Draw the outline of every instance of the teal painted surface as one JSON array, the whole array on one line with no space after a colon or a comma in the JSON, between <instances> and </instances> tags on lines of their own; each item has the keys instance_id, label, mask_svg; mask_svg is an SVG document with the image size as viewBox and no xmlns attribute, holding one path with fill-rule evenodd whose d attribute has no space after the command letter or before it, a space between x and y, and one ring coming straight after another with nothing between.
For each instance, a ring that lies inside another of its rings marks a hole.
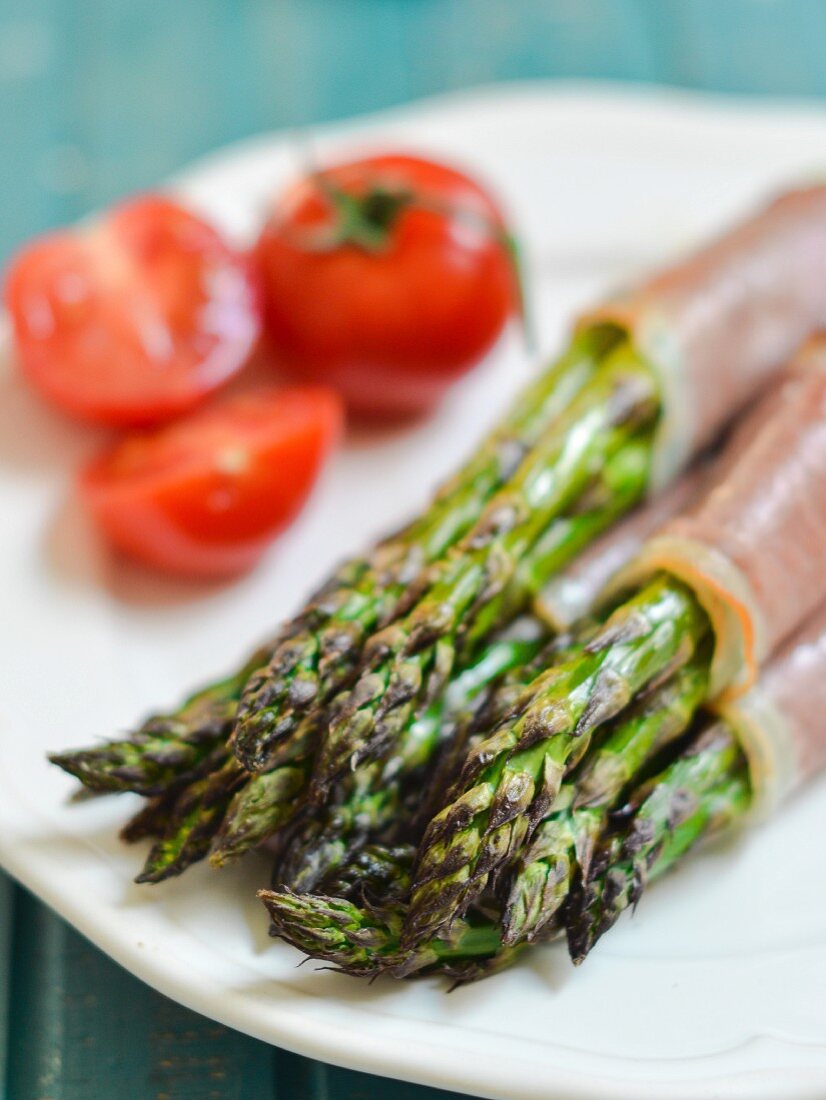
<instances>
[{"instance_id":1,"label":"teal painted surface","mask_svg":"<svg viewBox=\"0 0 826 1100\"><path fill-rule=\"evenodd\" d=\"M703 90L826 97L826 2L814 0L0 0L0 258L33 233L74 218L130 190L146 187L218 145L265 129L308 124L404 102L408 99L495 80L548 77L590 77L676 84ZM270 1048L207 1021L162 998L109 961L38 903L0 876L0 1089L8 1100L334 1100L437 1100L447 1094L334 1069Z\"/></svg>"},{"instance_id":2,"label":"teal painted surface","mask_svg":"<svg viewBox=\"0 0 826 1100\"><path fill-rule=\"evenodd\" d=\"M32 233L162 178L195 156L229 140L273 127L298 126L399 103L410 98L494 80L554 76L669 82L697 88L790 95L826 95L823 43L826 39L826 5L820 0L505 0L81 0L0 0L0 143L3 153L0 249L3 253Z\"/></svg>"},{"instance_id":3,"label":"teal painted surface","mask_svg":"<svg viewBox=\"0 0 826 1100\"><path fill-rule=\"evenodd\" d=\"M136 980L96 950L29 895L19 890L15 899L14 928L15 947L10 983L13 1014L7 1072L7 1100L72 1100L76 1098L111 1097L126 1100L173 1097L183 1100L233 1100L258 1095L258 1083L270 1081L272 1049L181 1009Z\"/></svg>"},{"instance_id":4,"label":"teal painted surface","mask_svg":"<svg viewBox=\"0 0 826 1100\"><path fill-rule=\"evenodd\" d=\"M25 891L16 888L12 912L0 911L14 938L13 958L5 976L11 1006L8 1058L5 1071L5 1100L253 1100L368 1100L393 1095L394 1100L449 1100L448 1094L329 1067L265 1045L186 1010L142 984L92 946Z\"/></svg>"},{"instance_id":5,"label":"teal painted surface","mask_svg":"<svg viewBox=\"0 0 826 1100\"><path fill-rule=\"evenodd\" d=\"M12 932L12 923L14 900L16 890L11 880L0 873L0 1096L2 1096L2 1083L6 1080L7 1048L9 1033L9 1021Z\"/></svg>"}]
</instances>

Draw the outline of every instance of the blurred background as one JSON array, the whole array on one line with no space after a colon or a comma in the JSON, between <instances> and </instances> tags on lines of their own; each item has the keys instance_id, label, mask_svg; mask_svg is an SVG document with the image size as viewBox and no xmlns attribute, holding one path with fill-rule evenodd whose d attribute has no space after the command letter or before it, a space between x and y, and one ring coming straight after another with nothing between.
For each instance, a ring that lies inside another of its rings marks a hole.
<instances>
[{"instance_id":1,"label":"blurred background","mask_svg":"<svg viewBox=\"0 0 826 1100\"><path fill-rule=\"evenodd\" d=\"M192 159L228 141L273 128L296 127L394 105L423 96L501 80L563 78L665 83L696 89L793 97L826 95L826 4L821 0L0 0L0 139L3 157L0 244L3 254L35 231L73 218L126 192L152 185Z\"/></svg>"},{"instance_id":2,"label":"blurred background","mask_svg":"<svg viewBox=\"0 0 826 1100\"><path fill-rule=\"evenodd\" d=\"M279 127L297 128L494 81L557 78L668 84L701 91L813 98L826 96L826 2L822 0L0 0L0 257L34 233L75 218L125 193L154 185L198 156L232 140ZM83 1100L111 1095L123 1100L271 1097L280 1100L423 1100L448 1095L332 1069L269 1048L189 1013L140 984L92 948L51 913L0 875L0 1096L10 1100Z\"/></svg>"}]
</instances>

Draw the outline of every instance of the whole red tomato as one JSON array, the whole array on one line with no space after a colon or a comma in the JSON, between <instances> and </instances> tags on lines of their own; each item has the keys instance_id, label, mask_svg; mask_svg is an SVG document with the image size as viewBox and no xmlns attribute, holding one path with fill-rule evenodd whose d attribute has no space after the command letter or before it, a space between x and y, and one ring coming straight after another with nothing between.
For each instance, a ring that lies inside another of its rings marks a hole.
<instances>
[{"instance_id":1,"label":"whole red tomato","mask_svg":"<svg viewBox=\"0 0 826 1100\"><path fill-rule=\"evenodd\" d=\"M17 357L26 376L47 397L66 411L85 418L113 425L150 424L187 411L242 368L261 332L260 302L248 259L231 248L207 222L166 197L149 195L127 201L87 225L50 234L28 245L13 261L6 281L6 300L13 324Z\"/></svg>"},{"instance_id":2,"label":"whole red tomato","mask_svg":"<svg viewBox=\"0 0 826 1100\"><path fill-rule=\"evenodd\" d=\"M301 180L274 208L255 249L264 294L265 324L282 364L296 375L330 384L341 392L352 411L375 416L416 414L432 406L454 380L471 368L493 344L518 302L518 287L508 236L498 207L479 185L453 168L411 156L385 155L342 164Z\"/></svg>"}]
</instances>

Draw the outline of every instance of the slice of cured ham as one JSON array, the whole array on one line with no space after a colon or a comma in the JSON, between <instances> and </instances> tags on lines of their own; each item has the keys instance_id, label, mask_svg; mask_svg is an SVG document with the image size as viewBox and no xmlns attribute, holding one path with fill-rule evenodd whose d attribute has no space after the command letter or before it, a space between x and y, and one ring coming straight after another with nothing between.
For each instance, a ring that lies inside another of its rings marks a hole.
<instances>
[{"instance_id":1,"label":"slice of cured ham","mask_svg":"<svg viewBox=\"0 0 826 1100\"><path fill-rule=\"evenodd\" d=\"M715 437L722 426L750 401L811 334L826 328L826 185L788 192L687 259L610 300L580 319L580 327L612 325L624 332L660 379L663 410L651 486L664 485Z\"/></svg>"},{"instance_id":2,"label":"slice of cured ham","mask_svg":"<svg viewBox=\"0 0 826 1100\"><path fill-rule=\"evenodd\" d=\"M784 644L763 670L759 681L750 691L737 699L722 703L716 708L738 735L748 758L757 812L766 813L804 782L826 768L826 603L806 624Z\"/></svg>"},{"instance_id":3,"label":"slice of cured ham","mask_svg":"<svg viewBox=\"0 0 826 1100\"><path fill-rule=\"evenodd\" d=\"M638 584L657 571L668 571L692 587L710 615L716 639L712 676L712 695L745 690L755 681L757 668L826 598L826 342L812 346L783 384L766 394L738 430L709 487L690 510L667 522L611 584L611 589Z\"/></svg>"}]
</instances>

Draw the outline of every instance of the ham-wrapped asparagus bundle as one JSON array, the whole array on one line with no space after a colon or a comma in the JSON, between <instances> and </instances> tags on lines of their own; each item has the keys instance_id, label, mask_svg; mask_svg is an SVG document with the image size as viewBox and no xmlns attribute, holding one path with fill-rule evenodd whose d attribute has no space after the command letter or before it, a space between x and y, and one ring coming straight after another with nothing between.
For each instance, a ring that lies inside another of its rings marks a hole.
<instances>
[{"instance_id":1,"label":"ham-wrapped asparagus bundle","mask_svg":"<svg viewBox=\"0 0 826 1100\"><path fill-rule=\"evenodd\" d=\"M322 809L290 834L272 880L300 892L318 891L335 870L354 858L359 848L380 837L410 836L411 827L403 808L403 798L422 785L423 764L439 755L438 765L427 781L428 798L418 794L413 831L440 807L456 765L466 751L468 738L547 664L547 654L560 643L560 637L592 610L608 579L640 550L646 538L687 505L710 475L712 463L705 460L652 500L641 504L564 569L541 593L532 615L522 616L483 647L476 658L452 678L442 696L402 734L392 757L357 767L350 781L352 795L328 809Z\"/></svg>"},{"instance_id":2,"label":"ham-wrapped asparagus bundle","mask_svg":"<svg viewBox=\"0 0 826 1100\"><path fill-rule=\"evenodd\" d=\"M586 314L580 321L580 330L608 324L626 335L657 375L665 413L659 428L652 483L661 486L697 451L712 441L731 415L750 401L807 339L826 326L826 187L821 185L782 194L762 210L688 257Z\"/></svg>"},{"instance_id":3,"label":"ham-wrapped asparagus bundle","mask_svg":"<svg viewBox=\"0 0 826 1100\"><path fill-rule=\"evenodd\" d=\"M509 717L466 763L456 802L437 817L419 855L414 892L397 963L403 970L440 927L450 926L482 890L505 880L507 867L519 852L533 893L534 911L517 913L519 888L505 894L505 941L510 944L543 931L548 922L534 920L552 894L558 907L577 873L584 875L619 780L631 780L647 746L659 748L686 729L696 708L730 684L745 689L761 659L816 599L824 578L813 577L815 546L823 544L822 471L809 469L805 453L822 456L822 382L813 379L802 386L791 382L752 415L713 472L718 491L685 519L674 522L625 575L625 586L642 585L660 563L664 574L593 641L571 676L551 701L537 702L527 715L506 695ZM826 261L826 189L816 188L784 197L689 260L581 320L580 334L613 333L615 353L639 355L658 379L660 405L650 485L664 485L687 458L714 438L728 419L772 380L778 368L824 321ZM582 556L545 588L537 610L554 627L566 626L585 611L608 576L638 544L635 525L641 518L642 536L651 533L644 512ZM800 565L802 601L773 590L769 564L779 550L781 562ZM752 801L739 745L729 742L732 808ZM580 784L575 770L567 788L574 802L533 831L562 779L583 755ZM784 765L774 758L755 782L760 801ZM676 857L674 848L656 862L657 874ZM594 754L589 753L590 733L602 734ZM406 915L396 918L396 941ZM683 504L697 491L684 488Z\"/></svg>"},{"instance_id":4,"label":"ham-wrapped asparagus bundle","mask_svg":"<svg viewBox=\"0 0 826 1100\"><path fill-rule=\"evenodd\" d=\"M635 583L662 570L681 579L695 591L711 620L716 640L711 693L743 690L753 683L760 664L826 595L826 340L812 342L799 359L798 368L776 389L771 391L734 435L719 479L693 508L667 523L613 582L614 587Z\"/></svg>"},{"instance_id":5,"label":"ham-wrapped asparagus bundle","mask_svg":"<svg viewBox=\"0 0 826 1100\"><path fill-rule=\"evenodd\" d=\"M57 758L88 784L122 789L142 783L155 797L129 834L159 838L142 877L155 882L209 853L218 864L272 835L308 857L289 873L324 875L330 850L346 861L360 844L381 840L396 822L416 836L410 794L430 780L437 747L459 724L452 706L474 710L476 698L517 661L533 673L500 714L495 734L470 753L459 780L456 803L437 816L420 855L404 937L407 951L466 908L487 885L503 892L510 870L534 848L559 790L580 763L593 814L565 849L571 874L555 878L559 897L587 868L619 774L631 779L642 748L678 737L699 705L726 690L747 688L760 661L806 612L824 582L811 568L811 549L824 541L820 383L794 381L768 402L714 474L716 491L649 543L621 583L634 591L589 641L578 642L535 680L539 634L528 639L503 634L548 581L558 577L653 489L662 487L780 372L787 356L826 322L826 187L787 195L688 260L583 319L567 353L533 385L419 518L359 560L346 563L256 662L120 743ZM542 601L546 623L566 628L589 606L598 587L650 531L652 512L641 512ZM697 490L685 485L654 505L661 521ZM774 559L801 576L802 597L766 564ZM607 733L608 756L590 755L593 733ZM781 765L769 756L760 790L768 790ZM518 942L518 921L507 919L504 934ZM614 751L633 740L636 753ZM485 661L491 640L498 657Z\"/></svg>"},{"instance_id":6,"label":"ham-wrapped asparagus bundle","mask_svg":"<svg viewBox=\"0 0 826 1100\"><path fill-rule=\"evenodd\" d=\"M644 539L683 507L709 472L705 462L652 501L642 503L617 526L606 531L586 553L581 564L577 558L557 578L565 596L552 598L557 616L524 616L491 640L453 679L445 693L409 728L390 759L364 765L353 775L349 797L301 824L284 845L278 880L296 889L311 891L373 839L406 827L402 799L439 755L440 765L429 786L438 791L475 718L503 677L523 680L529 668L541 669L540 656L560 629L568 629L589 610L607 578L639 551ZM141 881L158 881L178 874L213 851L213 863L220 864L260 844L274 832L274 815L280 811L286 818L300 809L303 799L293 760L232 792L218 814L205 796L203 813L192 815L193 799L208 791L209 775L219 774L229 758L227 721L237 702L238 680L252 668L250 661L238 675L196 694L174 717L146 724L144 733L51 758L93 789L101 791L134 791L152 799L124 829L124 838L131 841L159 835L141 874ZM262 798L262 791L282 781L289 794L279 804ZM167 827L176 801L190 819L174 833Z\"/></svg>"},{"instance_id":7,"label":"ham-wrapped asparagus bundle","mask_svg":"<svg viewBox=\"0 0 826 1100\"><path fill-rule=\"evenodd\" d=\"M545 533L588 498L590 477L601 467L614 466L615 516L632 502L622 460L642 445L647 457L641 492L667 484L749 402L807 337L826 324L826 187L787 194L695 255L583 319L570 349L539 384L546 416L529 418L530 431L519 428L516 439L500 436L498 453L519 459L506 476L465 477L470 465L440 493L437 541L427 520L425 537L405 535L397 566L369 567L352 586L330 598L277 651L244 692L234 733L234 753L252 772L268 769L279 744L309 714L325 731L314 767L313 794L321 800L354 762L386 752L413 715L443 688L448 676L467 651L500 625L504 591L507 611L526 603L561 566L557 552L539 559L526 585L524 565ZM445 525L445 510L455 510L462 523Z\"/></svg>"},{"instance_id":8,"label":"ham-wrapped asparagus bundle","mask_svg":"<svg viewBox=\"0 0 826 1100\"><path fill-rule=\"evenodd\" d=\"M591 740L642 696L693 663L706 679L693 705L751 686L760 662L826 600L826 374L821 345L810 352L788 379L759 403L721 458L717 474L689 512L669 521L608 588L613 600L626 596L581 650L552 665L529 685L489 737L469 752L449 804L432 820L420 851L404 939L410 948L429 938L512 866L557 798L564 778L586 753ZM768 791L785 766L785 754L764 743L760 791Z\"/></svg>"},{"instance_id":9,"label":"ham-wrapped asparagus bundle","mask_svg":"<svg viewBox=\"0 0 826 1100\"><path fill-rule=\"evenodd\" d=\"M85 782L110 789L137 787L161 799L138 824L159 834L162 859L152 860L151 879L175 872L213 848L216 861L233 856L289 824L306 800L308 780L316 772L316 797L332 806L351 796L354 781L345 775L343 792L332 780L351 764L403 757L415 725L438 703L448 684L477 659L481 647L524 608L547 581L561 574L648 491L652 454L657 483L665 480L657 443L684 419L685 405L662 380L668 373L645 339L627 319L630 342L615 323L586 325L562 360L538 380L453 479L443 485L432 508L362 561L346 566L262 657L225 681L200 692L179 711L153 719L128 740L57 758ZM780 355L826 319L826 280L800 258L801 236L826 237L826 188L785 197L636 295L638 319L655 310L679 330L702 334L686 344L682 370L710 412L688 447L699 446L724 421L780 366ZM616 542L610 569L605 543L578 575L542 602L549 621L564 625L584 609L595 587L635 544ZM720 334L743 328L745 317L741 292L746 282L762 304L752 316L772 315L779 337L767 342L741 333L748 355L731 358ZM784 313L773 300L772 279L736 278L736 270L779 271L786 254L796 257L782 293L789 299ZM253 782L228 761L227 737L234 724L242 763L265 774ZM357 680L355 693L332 697L337 688ZM718 377L708 385L711 358Z\"/></svg>"},{"instance_id":10,"label":"ham-wrapped asparagus bundle","mask_svg":"<svg viewBox=\"0 0 826 1100\"><path fill-rule=\"evenodd\" d=\"M527 660L539 647L540 636L533 629L526 635L519 631L494 641L464 673L459 673L448 694L449 706L437 705L402 738L387 765L362 766L354 775L352 795L325 815L321 813L290 838L280 880L302 889L315 889L329 873L353 856L359 847L388 827L401 811L400 796L412 775L414 779L445 737L475 713L486 689L505 673ZM723 485L722 472L734 466L737 455L745 451L742 470L757 452L749 445L761 423L766 422L766 433L756 433L762 447L783 445L784 431L804 423L799 411L804 410L816 421L817 402L811 398L820 385L803 387L793 380L767 398L736 433L720 459L700 465L644 507L639 508L600 539L547 586L540 599L540 615L556 630L569 627L592 607L608 577L637 553L639 566L662 542L650 542L643 553L639 553L644 540L688 505L708 484ZM215 845L222 858L238 854L259 841L269 832L270 812L259 813L254 781L247 794L254 811L252 817L245 801L240 830L231 812L218 834ZM719 631L729 626L729 615L720 613L720 600L705 574L696 575L698 553L691 547L690 560L693 583L699 583L710 611L717 615ZM689 520L681 516L667 530L684 528ZM719 494L714 493L705 502L706 515ZM729 587L729 595L742 593L742 583ZM683 560L672 569L688 576ZM783 468L778 468L779 483L783 484ZM786 408L785 417L778 416L780 408ZM681 543L683 553L689 544ZM733 494L742 501L740 491Z\"/></svg>"}]
</instances>

